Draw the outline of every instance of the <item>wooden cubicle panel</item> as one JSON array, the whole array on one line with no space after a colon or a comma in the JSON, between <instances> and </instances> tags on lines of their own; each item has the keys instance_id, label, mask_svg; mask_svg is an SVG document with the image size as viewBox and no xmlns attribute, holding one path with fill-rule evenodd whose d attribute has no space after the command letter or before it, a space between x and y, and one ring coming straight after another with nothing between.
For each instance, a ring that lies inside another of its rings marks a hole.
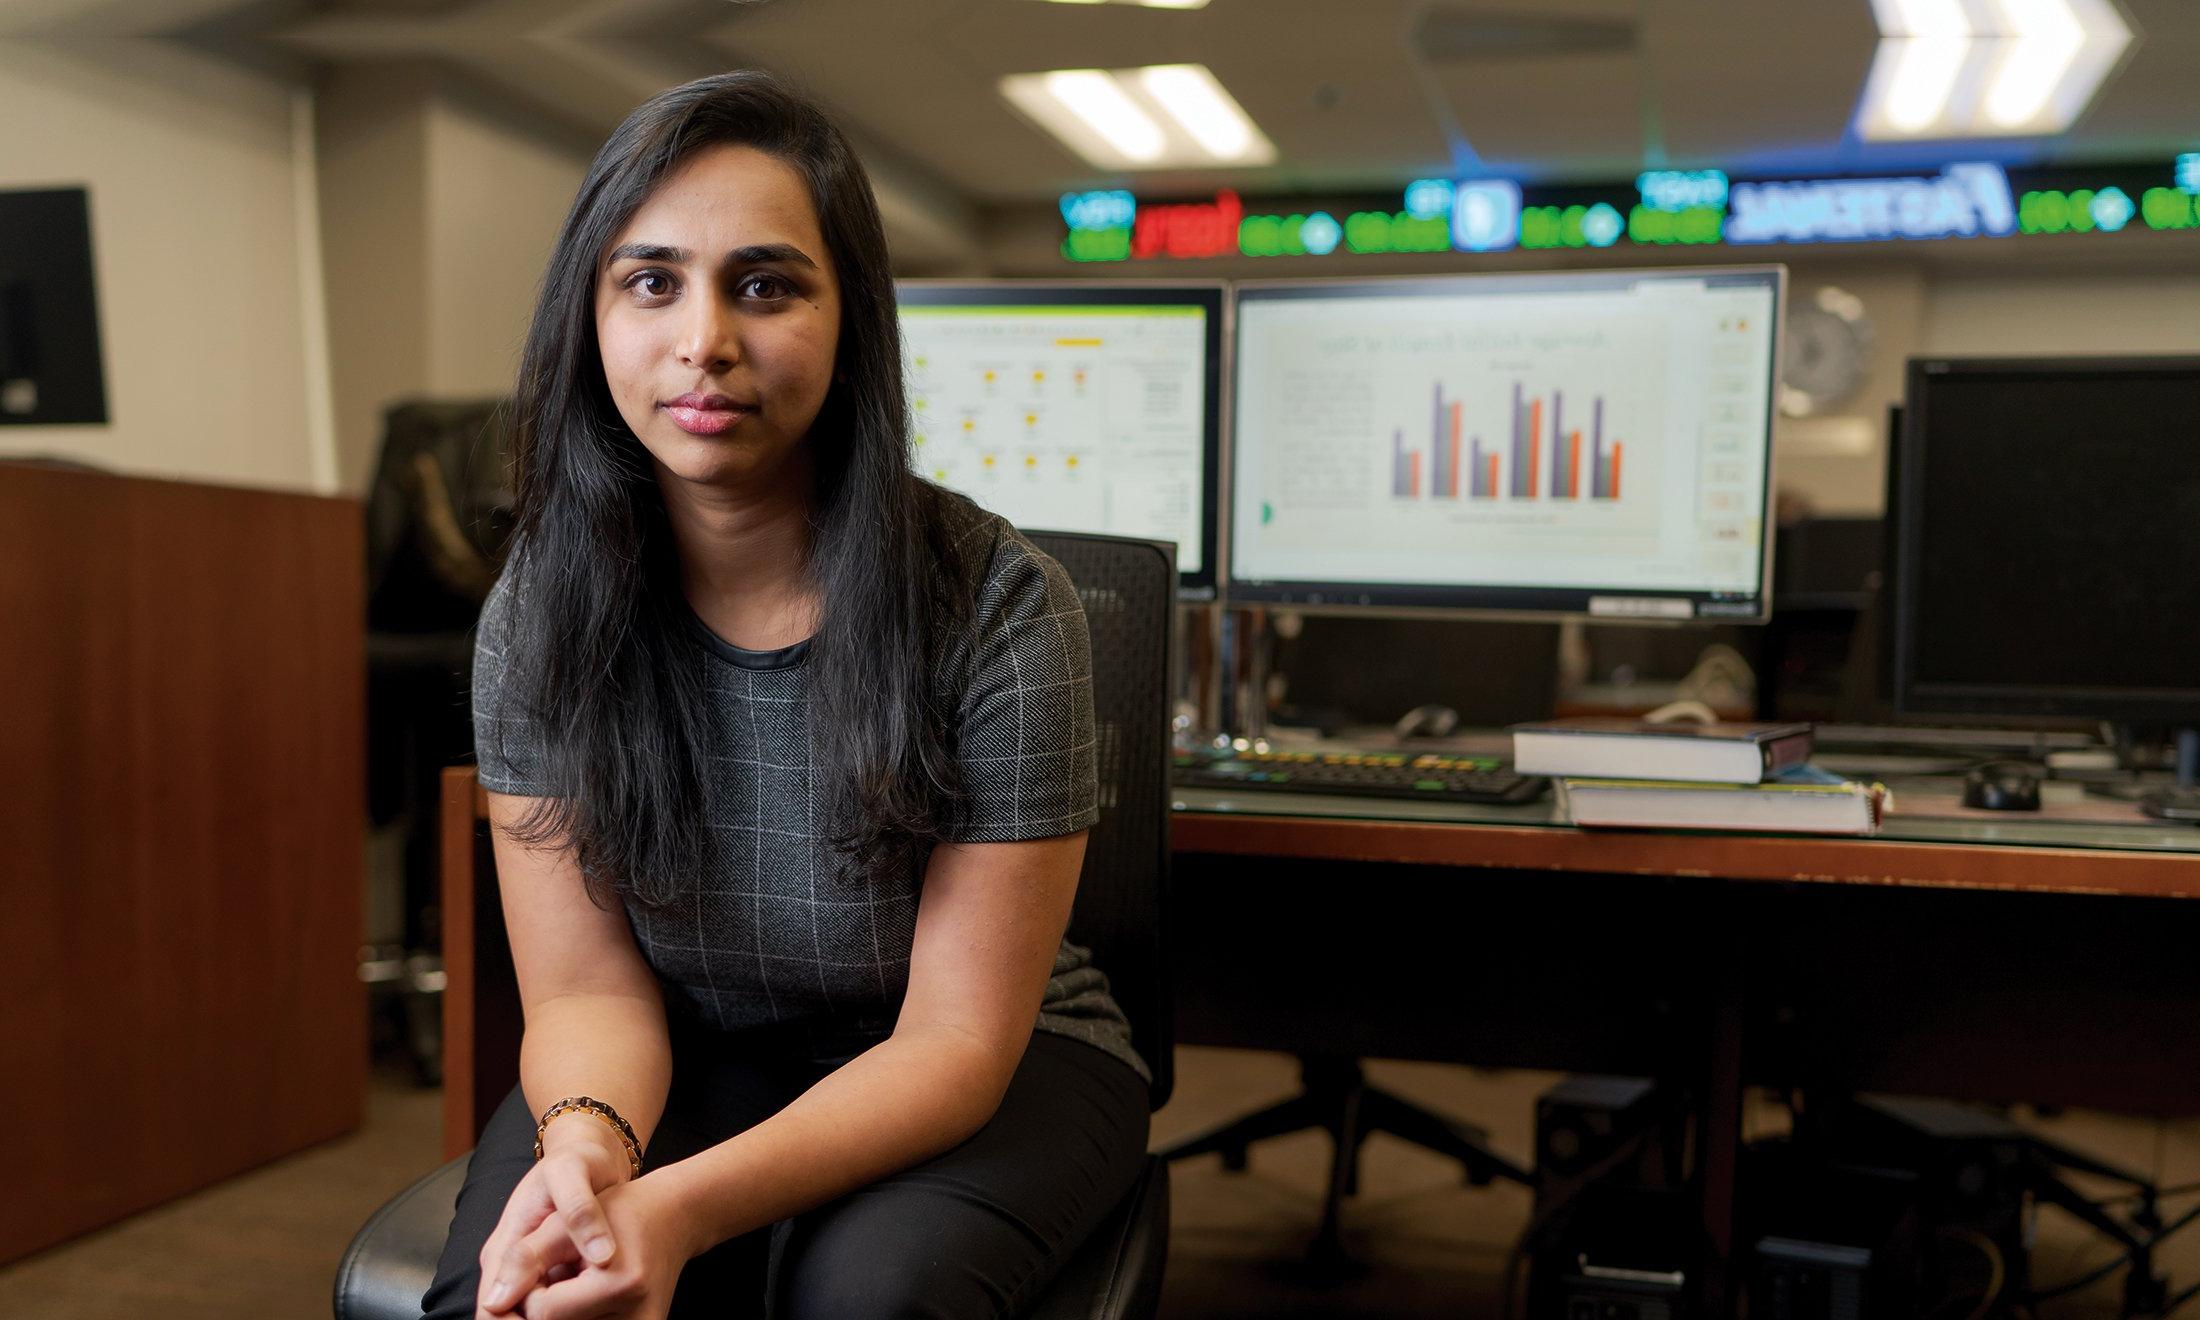
<instances>
[{"instance_id":1,"label":"wooden cubicle panel","mask_svg":"<svg viewBox=\"0 0 2200 1320\"><path fill-rule=\"evenodd\" d=\"M9 985L0 1038L10 1105L21 1121L0 1206L0 1263L358 1127L367 1057L365 995L357 974L365 871L363 514L358 502L0 463L0 961Z\"/></svg>"}]
</instances>

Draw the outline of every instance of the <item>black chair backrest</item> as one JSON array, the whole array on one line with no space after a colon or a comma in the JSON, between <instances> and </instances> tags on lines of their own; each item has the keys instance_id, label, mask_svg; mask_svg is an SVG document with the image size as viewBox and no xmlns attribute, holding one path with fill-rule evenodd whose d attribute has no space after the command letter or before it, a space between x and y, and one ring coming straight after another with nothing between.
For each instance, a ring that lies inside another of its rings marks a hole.
<instances>
[{"instance_id":1,"label":"black chair backrest","mask_svg":"<svg viewBox=\"0 0 2200 1320\"><path fill-rule=\"evenodd\" d=\"M1170 854L1170 644L1177 578L1171 546L1126 538L1044 532L1026 534L1035 545L1062 565L1079 591L1091 638L1100 817L1091 831L1069 933L1071 940L1090 949L1131 1023L1134 1043L1153 1071L1152 1106L1159 1109L1173 1086L1173 1018L1166 921Z\"/></svg>"}]
</instances>

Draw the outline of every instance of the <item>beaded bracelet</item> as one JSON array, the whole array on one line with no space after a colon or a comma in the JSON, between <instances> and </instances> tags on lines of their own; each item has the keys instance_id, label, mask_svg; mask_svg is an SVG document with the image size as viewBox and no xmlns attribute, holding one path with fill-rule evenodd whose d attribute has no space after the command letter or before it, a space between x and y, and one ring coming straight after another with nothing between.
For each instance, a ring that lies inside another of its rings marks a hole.
<instances>
[{"instance_id":1,"label":"beaded bracelet","mask_svg":"<svg viewBox=\"0 0 2200 1320\"><path fill-rule=\"evenodd\" d=\"M641 1148L632 1128L609 1103L584 1095L560 1099L546 1109L538 1122L534 1152L535 1160L543 1156L543 1136L550 1121L563 1114L573 1112L586 1113L611 1125L623 1141L630 1167L630 1176L639 1176L642 1164Z\"/></svg>"}]
</instances>

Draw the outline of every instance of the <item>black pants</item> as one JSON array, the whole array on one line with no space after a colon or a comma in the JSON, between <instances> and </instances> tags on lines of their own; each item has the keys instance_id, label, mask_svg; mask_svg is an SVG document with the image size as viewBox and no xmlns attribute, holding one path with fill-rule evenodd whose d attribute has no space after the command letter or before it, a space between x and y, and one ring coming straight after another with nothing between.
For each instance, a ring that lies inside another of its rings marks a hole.
<instances>
[{"instance_id":1,"label":"black pants","mask_svg":"<svg viewBox=\"0 0 2200 1320\"><path fill-rule=\"evenodd\" d=\"M1149 1132L1145 1083L1126 1064L1084 1043L1037 1032L996 1114L979 1133L953 1150L779 1225L727 1241L693 1259L681 1275L670 1314L674 1320L937 1317L941 1320L1015 1315L1039 1295L1062 1263L1127 1193L1139 1170ZM809 1062L759 1060L676 1038L673 1083L645 1159L644 1174L725 1140L777 1112L831 1069ZM534 1118L516 1087L492 1117L471 1160L436 1276L422 1302L428 1320L472 1316L479 1280L478 1256L513 1190L533 1161Z\"/></svg>"}]
</instances>

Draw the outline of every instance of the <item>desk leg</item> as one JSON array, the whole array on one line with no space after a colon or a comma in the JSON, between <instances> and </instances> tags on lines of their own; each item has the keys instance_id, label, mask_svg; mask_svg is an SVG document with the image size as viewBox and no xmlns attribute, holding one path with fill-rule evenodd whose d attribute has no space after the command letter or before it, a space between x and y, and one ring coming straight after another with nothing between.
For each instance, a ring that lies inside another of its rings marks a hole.
<instances>
[{"instance_id":1,"label":"desk leg","mask_svg":"<svg viewBox=\"0 0 2200 1320\"><path fill-rule=\"evenodd\" d=\"M1707 1038L1699 1096L1700 1203L1706 1258L1703 1264L1701 1298L1704 1316L1718 1320L1738 1314L1740 1289L1734 1276L1736 1190L1744 1093L1742 1065L1743 1031L1743 982L1739 966L1723 960L1708 986Z\"/></svg>"}]
</instances>

